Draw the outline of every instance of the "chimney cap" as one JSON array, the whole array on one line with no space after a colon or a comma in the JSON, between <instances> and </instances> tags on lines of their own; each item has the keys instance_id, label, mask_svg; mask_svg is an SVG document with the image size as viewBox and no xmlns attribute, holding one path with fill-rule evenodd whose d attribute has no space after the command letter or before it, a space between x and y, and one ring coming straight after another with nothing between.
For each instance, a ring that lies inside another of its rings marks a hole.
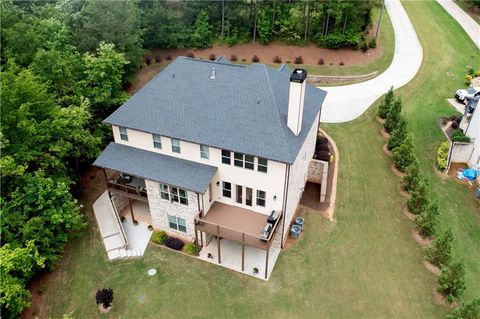
<instances>
[{"instance_id":1,"label":"chimney cap","mask_svg":"<svg viewBox=\"0 0 480 319\"><path fill-rule=\"evenodd\" d=\"M306 80L307 76L307 71L304 69L300 69L296 68L292 73L290 77L290 82L293 82L302 83Z\"/></svg>"}]
</instances>

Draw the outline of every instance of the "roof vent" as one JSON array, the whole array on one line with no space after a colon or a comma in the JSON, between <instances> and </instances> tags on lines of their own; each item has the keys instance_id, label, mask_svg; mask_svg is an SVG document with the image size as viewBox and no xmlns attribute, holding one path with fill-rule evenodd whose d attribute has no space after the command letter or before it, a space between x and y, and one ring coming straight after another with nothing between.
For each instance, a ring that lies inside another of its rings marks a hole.
<instances>
[{"instance_id":1,"label":"roof vent","mask_svg":"<svg viewBox=\"0 0 480 319\"><path fill-rule=\"evenodd\" d=\"M214 66L212 69L212 74L210 78L213 80L217 79L216 78L216 74Z\"/></svg>"},{"instance_id":2,"label":"roof vent","mask_svg":"<svg viewBox=\"0 0 480 319\"><path fill-rule=\"evenodd\" d=\"M257 98L257 104L260 104L260 98Z\"/></svg>"},{"instance_id":3,"label":"roof vent","mask_svg":"<svg viewBox=\"0 0 480 319\"><path fill-rule=\"evenodd\" d=\"M173 72L172 75L172 79L175 78L175 74Z\"/></svg>"}]
</instances>

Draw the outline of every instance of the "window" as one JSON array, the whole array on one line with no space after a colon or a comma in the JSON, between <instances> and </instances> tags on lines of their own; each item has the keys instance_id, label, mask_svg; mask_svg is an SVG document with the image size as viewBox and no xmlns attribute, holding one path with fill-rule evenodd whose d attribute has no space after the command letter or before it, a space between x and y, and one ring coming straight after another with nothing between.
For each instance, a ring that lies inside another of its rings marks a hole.
<instances>
[{"instance_id":1,"label":"window","mask_svg":"<svg viewBox=\"0 0 480 319\"><path fill-rule=\"evenodd\" d=\"M178 216L168 215L169 227L172 229L180 231L186 233L186 222L184 218L176 217Z\"/></svg>"},{"instance_id":2,"label":"window","mask_svg":"<svg viewBox=\"0 0 480 319\"><path fill-rule=\"evenodd\" d=\"M244 166L246 169L254 170L254 156L248 155L245 154L244 157L245 161Z\"/></svg>"},{"instance_id":3,"label":"window","mask_svg":"<svg viewBox=\"0 0 480 319\"><path fill-rule=\"evenodd\" d=\"M231 163L231 152L226 150L222 150L222 163L230 165Z\"/></svg>"},{"instance_id":4,"label":"window","mask_svg":"<svg viewBox=\"0 0 480 319\"><path fill-rule=\"evenodd\" d=\"M248 206L252 206L252 189L247 187L246 188L246 197L245 204Z\"/></svg>"},{"instance_id":5,"label":"window","mask_svg":"<svg viewBox=\"0 0 480 319\"><path fill-rule=\"evenodd\" d=\"M240 204L244 203L243 202L243 187L240 185L236 185L236 202Z\"/></svg>"},{"instance_id":6,"label":"window","mask_svg":"<svg viewBox=\"0 0 480 319\"><path fill-rule=\"evenodd\" d=\"M125 127L119 127L120 136L121 140L126 141L128 141L128 137L127 130Z\"/></svg>"},{"instance_id":7,"label":"window","mask_svg":"<svg viewBox=\"0 0 480 319\"><path fill-rule=\"evenodd\" d=\"M205 145L200 145L200 154L201 158L208 159L209 159L209 147Z\"/></svg>"},{"instance_id":8,"label":"window","mask_svg":"<svg viewBox=\"0 0 480 319\"><path fill-rule=\"evenodd\" d=\"M183 189L163 184L160 184L160 192L161 198L165 200L169 200L172 202L176 202L180 203L184 205L188 205L188 198L187 191Z\"/></svg>"},{"instance_id":9,"label":"window","mask_svg":"<svg viewBox=\"0 0 480 319\"><path fill-rule=\"evenodd\" d=\"M245 154L239 153L234 153L234 165L238 167L242 167L243 169L243 160L244 162L243 155Z\"/></svg>"},{"instance_id":10,"label":"window","mask_svg":"<svg viewBox=\"0 0 480 319\"><path fill-rule=\"evenodd\" d=\"M263 158L258 158L257 169L257 171L267 173L268 164L268 160Z\"/></svg>"},{"instance_id":11,"label":"window","mask_svg":"<svg viewBox=\"0 0 480 319\"><path fill-rule=\"evenodd\" d=\"M173 139L172 137L171 141L172 147L172 152L179 153L181 152L180 145L180 141L177 139Z\"/></svg>"},{"instance_id":12,"label":"window","mask_svg":"<svg viewBox=\"0 0 480 319\"><path fill-rule=\"evenodd\" d=\"M231 183L229 182L223 182L223 196L226 197L231 198Z\"/></svg>"},{"instance_id":13,"label":"window","mask_svg":"<svg viewBox=\"0 0 480 319\"><path fill-rule=\"evenodd\" d=\"M170 200L169 189L169 187L168 186L164 184L160 184L160 190L161 198L165 200Z\"/></svg>"},{"instance_id":14,"label":"window","mask_svg":"<svg viewBox=\"0 0 480 319\"><path fill-rule=\"evenodd\" d=\"M162 149L161 136L156 134L154 134L152 135L153 139L153 142L154 148L161 149Z\"/></svg>"},{"instance_id":15,"label":"window","mask_svg":"<svg viewBox=\"0 0 480 319\"><path fill-rule=\"evenodd\" d=\"M256 200L256 204L259 206L265 207L266 199L266 193L263 191L259 190L258 189L256 193L257 195Z\"/></svg>"}]
</instances>

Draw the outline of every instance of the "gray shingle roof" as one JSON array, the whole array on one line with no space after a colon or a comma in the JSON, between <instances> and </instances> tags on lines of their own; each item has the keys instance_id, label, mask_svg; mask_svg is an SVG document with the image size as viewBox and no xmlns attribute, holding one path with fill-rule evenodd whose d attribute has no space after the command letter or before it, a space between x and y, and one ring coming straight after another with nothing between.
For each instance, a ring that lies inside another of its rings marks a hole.
<instances>
[{"instance_id":1,"label":"gray shingle roof","mask_svg":"<svg viewBox=\"0 0 480 319\"><path fill-rule=\"evenodd\" d=\"M326 96L326 92L307 84L302 129L299 136L295 136L287 126L289 79L291 71L284 67L279 70L260 64L246 65L229 64L224 58L219 61L208 61L179 57L105 120L106 123L175 138L191 142L244 153L286 163L293 163L317 115ZM213 68L215 68L215 79L211 79Z\"/></svg>"},{"instance_id":2,"label":"gray shingle roof","mask_svg":"<svg viewBox=\"0 0 480 319\"><path fill-rule=\"evenodd\" d=\"M92 165L96 166L122 172L149 180L157 181L175 186L199 193L204 193L216 172L217 168L212 166L186 160L152 152L112 142L111 142Z\"/></svg>"}]
</instances>

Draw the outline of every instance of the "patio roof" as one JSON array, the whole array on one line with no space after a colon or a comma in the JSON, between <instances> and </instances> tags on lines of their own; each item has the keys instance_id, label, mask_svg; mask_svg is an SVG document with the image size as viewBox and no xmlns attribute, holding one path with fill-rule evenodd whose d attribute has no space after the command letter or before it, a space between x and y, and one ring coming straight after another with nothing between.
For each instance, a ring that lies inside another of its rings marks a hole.
<instances>
[{"instance_id":1,"label":"patio roof","mask_svg":"<svg viewBox=\"0 0 480 319\"><path fill-rule=\"evenodd\" d=\"M182 188L198 193L204 193L216 172L216 167L173 157L111 142L105 149L93 164L94 166L114 170L146 179L164 183Z\"/></svg>"}]
</instances>

